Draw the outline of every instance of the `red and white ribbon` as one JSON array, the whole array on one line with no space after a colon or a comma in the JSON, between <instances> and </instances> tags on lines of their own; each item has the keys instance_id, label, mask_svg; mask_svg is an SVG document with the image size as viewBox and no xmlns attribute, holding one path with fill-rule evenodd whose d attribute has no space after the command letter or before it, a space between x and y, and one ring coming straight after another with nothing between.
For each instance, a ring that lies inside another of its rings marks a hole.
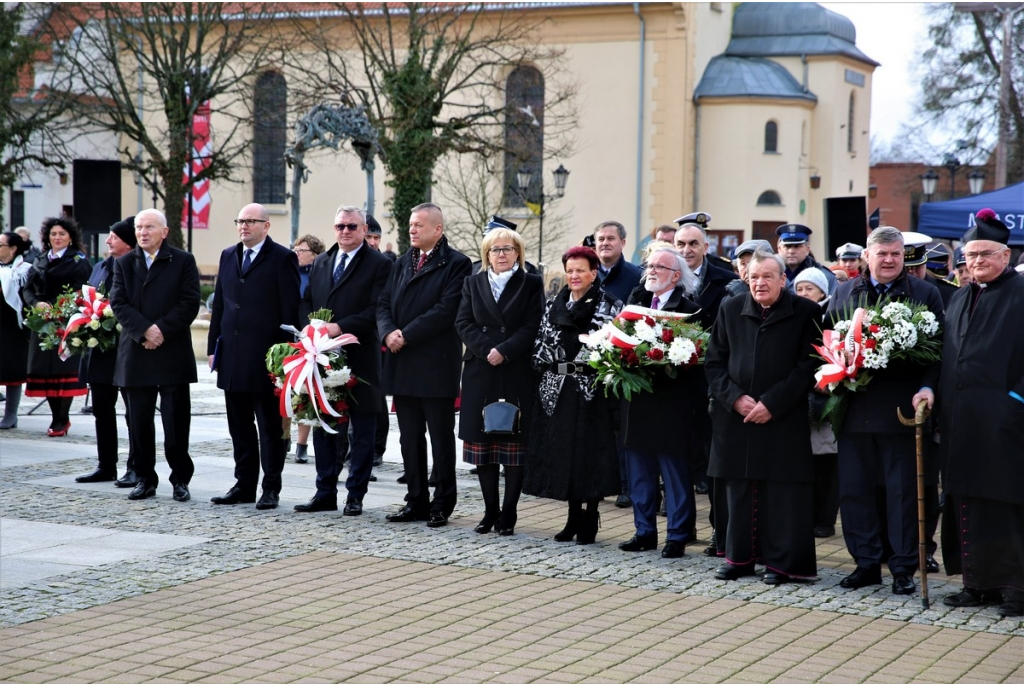
<instances>
[{"instance_id":1,"label":"red and white ribbon","mask_svg":"<svg viewBox=\"0 0 1024 685\"><path fill-rule=\"evenodd\" d=\"M66 349L66 342L69 334L74 330L95 320L100 320L110 306L107 300L93 286L83 284L81 294L84 304L79 306L79 311L70 318L58 348L58 354L64 362L71 356Z\"/></svg>"},{"instance_id":2,"label":"red and white ribbon","mask_svg":"<svg viewBox=\"0 0 1024 685\"><path fill-rule=\"evenodd\" d=\"M287 357L282 361L285 377L281 395L281 414L290 418L294 415L292 404L292 397L301 387L305 387L321 427L327 432L333 434L337 432L329 426L321 415L321 411L337 419L344 416L335 410L327 399L320 367L331 368L330 357L327 353L342 346L359 342L355 335L345 334L333 339L328 335L326 326L316 326L309 324L302 331L300 341L288 344L297 350L297 354Z\"/></svg>"},{"instance_id":3,"label":"red and white ribbon","mask_svg":"<svg viewBox=\"0 0 1024 685\"><path fill-rule=\"evenodd\" d=\"M828 362L820 367L815 374L818 388L823 389L832 384L841 382L848 378L853 379L863 364L863 352L865 348L863 337L863 319L866 313L866 309L858 308L854 313L850 329L845 336L840 336L833 330L823 331L823 344L814 346L815 350Z\"/></svg>"}]
</instances>

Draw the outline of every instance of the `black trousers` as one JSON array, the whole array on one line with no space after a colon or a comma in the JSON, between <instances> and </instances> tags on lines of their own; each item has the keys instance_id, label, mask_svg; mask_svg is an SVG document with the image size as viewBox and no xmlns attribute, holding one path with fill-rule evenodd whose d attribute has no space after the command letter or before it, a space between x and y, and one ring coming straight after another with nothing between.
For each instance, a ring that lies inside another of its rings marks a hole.
<instances>
[{"instance_id":1,"label":"black trousers","mask_svg":"<svg viewBox=\"0 0 1024 685\"><path fill-rule=\"evenodd\" d=\"M396 395L394 399L400 433L400 441L408 490L406 502L423 512L429 507L431 512L451 516L457 500L457 490L455 478L455 427L454 398L426 398ZM433 501L429 499L426 436L429 432L435 475L437 479Z\"/></svg>"},{"instance_id":2,"label":"black trousers","mask_svg":"<svg viewBox=\"0 0 1024 685\"><path fill-rule=\"evenodd\" d=\"M389 414L386 395L382 393L379 410L376 415L376 429L374 447L373 452L375 456L381 456L386 452L388 435L390 428Z\"/></svg>"},{"instance_id":3,"label":"black trousers","mask_svg":"<svg viewBox=\"0 0 1024 685\"><path fill-rule=\"evenodd\" d=\"M838 440L840 507L844 537L849 552L860 568L878 567L886 560L892 573L915 573L918 565L917 503L915 441L913 434L873 434L845 433ZM875 494L878 488L884 489L885 512L883 521ZM886 555L881 527L885 526L892 552Z\"/></svg>"},{"instance_id":4,"label":"black trousers","mask_svg":"<svg viewBox=\"0 0 1024 685\"><path fill-rule=\"evenodd\" d=\"M796 577L808 578L816 576L816 554L812 519L813 499L812 484L738 479L727 479L726 484L726 496L729 511L728 526L725 530L727 561L739 566L761 561L770 570ZM716 528L720 537L723 528Z\"/></svg>"},{"instance_id":5,"label":"black trousers","mask_svg":"<svg viewBox=\"0 0 1024 685\"><path fill-rule=\"evenodd\" d=\"M339 425L337 434L330 434L319 427L314 428L312 433L315 455L317 497L337 498L337 485L346 457L350 456L347 484L348 498L361 502L367 490L373 462L377 412L362 412L350 409L348 424Z\"/></svg>"},{"instance_id":6,"label":"black trousers","mask_svg":"<svg viewBox=\"0 0 1024 685\"><path fill-rule=\"evenodd\" d=\"M126 392L108 384L94 383L90 385L92 396L92 403L97 442L98 465L101 470L115 472L118 459L118 435L116 405L119 392L124 399L126 407L125 423L126 427L130 426L130 413L127 409L128 403ZM134 469L133 456L132 434L129 429L128 433L129 443L129 455L127 461L127 469Z\"/></svg>"},{"instance_id":7,"label":"black trousers","mask_svg":"<svg viewBox=\"0 0 1024 685\"><path fill-rule=\"evenodd\" d=\"M838 459L837 453L814 455L814 527L835 527L839 506Z\"/></svg>"},{"instance_id":8,"label":"black trousers","mask_svg":"<svg viewBox=\"0 0 1024 685\"><path fill-rule=\"evenodd\" d=\"M157 486L159 480L155 470L155 428L154 424L156 403L159 396L164 439L165 458L171 469L170 483L187 485L193 476L194 466L188 451L191 416L190 390L188 383L177 385L134 387L126 389L129 420L129 431L135 451L135 470L140 482L148 485Z\"/></svg>"},{"instance_id":9,"label":"black trousers","mask_svg":"<svg viewBox=\"0 0 1024 685\"><path fill-rule=\"evenodd\" d=\"M281 489L281 480L286 454L278 400L275 396L272 388L268 387L264 392L235 392L225 391L225 404L229 433L232 439L236 485L245 495L255 495L261 467L263 471L262 491L279 493Z\"/></svg>"}]
</instances>

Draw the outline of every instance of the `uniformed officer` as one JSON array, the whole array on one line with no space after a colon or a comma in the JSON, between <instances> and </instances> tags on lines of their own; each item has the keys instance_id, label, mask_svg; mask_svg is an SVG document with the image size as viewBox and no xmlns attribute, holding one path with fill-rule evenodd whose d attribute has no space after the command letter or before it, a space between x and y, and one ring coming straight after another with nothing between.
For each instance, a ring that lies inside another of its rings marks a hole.
<instances>
[{"instance_id":1,"label":"uniformed officer","mask_svg":"<svg viewBox=\"0 0 1024 685\"><path fill-rule=\"evenodd\" d=\"M840 265L847 273L850 278L856 278L862 271L863 262L862 264L863 247L849 241L836 249L836 258Z\"/></svg>"},{"instance_id":2,"label":"uniformed officer","mask_svg":"<svg viewBox=\"0 0 1024 685\"><path fill-rule=\"evenodd\" d=\"M803 270L807 268L817 268L824 273L829 285L829 290L827 294L831 296L835 291L838 282L831 270L818 262L810 255L809 237L813 232L810 227L800 224L785 224L776 228L777 242L777 252L784 260L786 264L786 271L787 287L791 292L795 292L794 279Z\"/></svg>"}]
</instances>

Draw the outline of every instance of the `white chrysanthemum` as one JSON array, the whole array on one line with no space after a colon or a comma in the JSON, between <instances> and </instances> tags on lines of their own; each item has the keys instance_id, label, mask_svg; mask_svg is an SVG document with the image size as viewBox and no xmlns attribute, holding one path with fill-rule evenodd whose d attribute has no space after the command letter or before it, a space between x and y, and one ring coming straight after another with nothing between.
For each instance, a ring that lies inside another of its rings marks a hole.
<instances>
[{"instance_id":1,"label":"white chrysanthemum","mask_svg":"<svg viewBox=\"0 0 1024 685\"><path fill-rule=\"evenodd\" d=\"M588 358L590 362L596 363L600 361L602 356L599 350L592 350Z\"/></svg>"},{"instance_id":2,"label":"white chrysanthemum","mask_svg":"<svg viewBox=\"0 0 1024 685\"><path fill-rule=\"evenodd\" d=\"M939 326L937 319L933 313L929 311L922 311L919 316L918 328L921 333L927 336L934 336L938 331Z\"/></svg>"},{"instance_id":3,"label":"white chrysanthemum","mask_svg":"<svg viewBox=\"0 0 1024 685\"><path fill-rule=\"evenodd\" d=\"M886 368L889 359L888 354L879 354L876 347L876 350L866 349L865 348L863 356L864 360L863 363L864 368L871 369L881 369Z\"/></svg>"},{"instance_id":4,"label":"white chrysanthemum","mask_svg":"<svg viewBox=\"0 0 1024 685\"><path fill-rule=\"evenodd\" d=\"M94 330L98 330L101 326L100 320L93 318L88 325L90 329Z\"/></svg>"},{"instance_id":5,"label":"white chrysanthemum","mask_svg":"<svg viewBox=\"0 0 1024 685\"><path fill-rule=\"evenodd\" d=\"M891 321L905 320L911 318L911 309L906 305L900 302L893 301L885 305L882 310L882 317Z\"/></svg>"},{"instance_id":6,"label":"white chrysanthemum","mask_svg":"<svg viewBox=\"0 0 1024 685\"><path fill-rule=\"evenodd\" d=\"M667 355L669 360L673 365L678 366L688 363L692 358L696 352L696 348L694 344L691 340L684 338L675 338L669 347Z\"/></svg>"},{"instance_id":7,"label":"white chrysanthemum","mask_svg":"<svg viewBox=\"0 0 1024 685\"><path fill-rule=\"evenodd\" d=\"M341 387L348 383L351 377L351 372L349 368L345 367L345 368L334 370L329 370L324 379L323 383L326 388L330 388Z\"/></svg>"},{"instance_id":8,"label":"white chrysanthemum","mask_svg":"<svg viewBox=\"0 0 1024 685\"><path fill-rule=\"evenodd\" d=\"M642 341L651 343L658 339L659 335L652 326L649 325L642 319L635 322L634 335Z\"/></svg>"},{"instance_id":9,"label":"white chrysanthemum","mask_svg":"<svg viewBox=\"0 0 1024 685\"><path fill-rule=\"evenodd\" d=\"M90 348L95 348L99 343L98 339L94 338L95 337L90 337L87 342L87 346Z\"/></svg>"}]
</instances>

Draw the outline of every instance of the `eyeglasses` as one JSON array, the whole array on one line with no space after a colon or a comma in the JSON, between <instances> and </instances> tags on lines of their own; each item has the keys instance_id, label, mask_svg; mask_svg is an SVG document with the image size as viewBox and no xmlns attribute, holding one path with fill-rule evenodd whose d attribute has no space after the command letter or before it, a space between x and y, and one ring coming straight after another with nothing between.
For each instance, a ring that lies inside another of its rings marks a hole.
<instances>
[{"instance_id":1,"label":"eyeglasses","mask_svg":"<svg viewBox=\"0 0 1024 685\"><path fill-rule=\"evenodd\" d=\"M516 250L516 248L512 246L505 246L501 247L493 247L489 249L489 253L493 255L508 255L514 253Z\"/></svg>"},{"instance_id":2,"label":"eyeglasses","mask_svg":"<svg viewBox=\"0 0 1024 685\"><path fill-rule=\"evenodd\" d=\"M672 272L677 272L680 270L665 266L656 264L646 265L646 270L649 271L661 272L662 273L667 271Z\"/></svg>"},{"instance_id":3,"label":"eyeglasses","mask_svg":"<svg viewBox=\"0 0 1024 685\"><path fill-rule=\"evenodd\" d=\"M234 223L236 227L240 227L244 226L250 228L255 226L259 224L269 223L270 222L265 220L251 219L235 219Z\"/></svg>"},{"instance_id":4,"label":"eyeglasses","mask_svg":"<svg viewBox=\"0 0 1024 685\"><path fill-rule=\"evenodd\" d=\"M340 223L334 225L335 230L342 231L348 231L353 232L359 229L361 225L356 223Z\"/></svg>"},{"instance_id":5,"label":"eyeglasses","mask_svg":"<svg viewBox=\"0 0 1024 685\"><path fill-rule=\"evenodd\" d=\"M1002 253L1002 249L998 250L993 250L977 252L964 252L963 255L965 259L969 261L982 260L988 260Z\"/></svg>"},{"instance_id":6,"label":"eyeglasses","mask_svg":"<svg viewBox=\"0 0 1024 685\"><path fill-rule=\"evenodd\" d=\"M307 248L293 248L292 252L299 253L307 253L312 252L312 250Z\"/></svg>"}]
</instances>

